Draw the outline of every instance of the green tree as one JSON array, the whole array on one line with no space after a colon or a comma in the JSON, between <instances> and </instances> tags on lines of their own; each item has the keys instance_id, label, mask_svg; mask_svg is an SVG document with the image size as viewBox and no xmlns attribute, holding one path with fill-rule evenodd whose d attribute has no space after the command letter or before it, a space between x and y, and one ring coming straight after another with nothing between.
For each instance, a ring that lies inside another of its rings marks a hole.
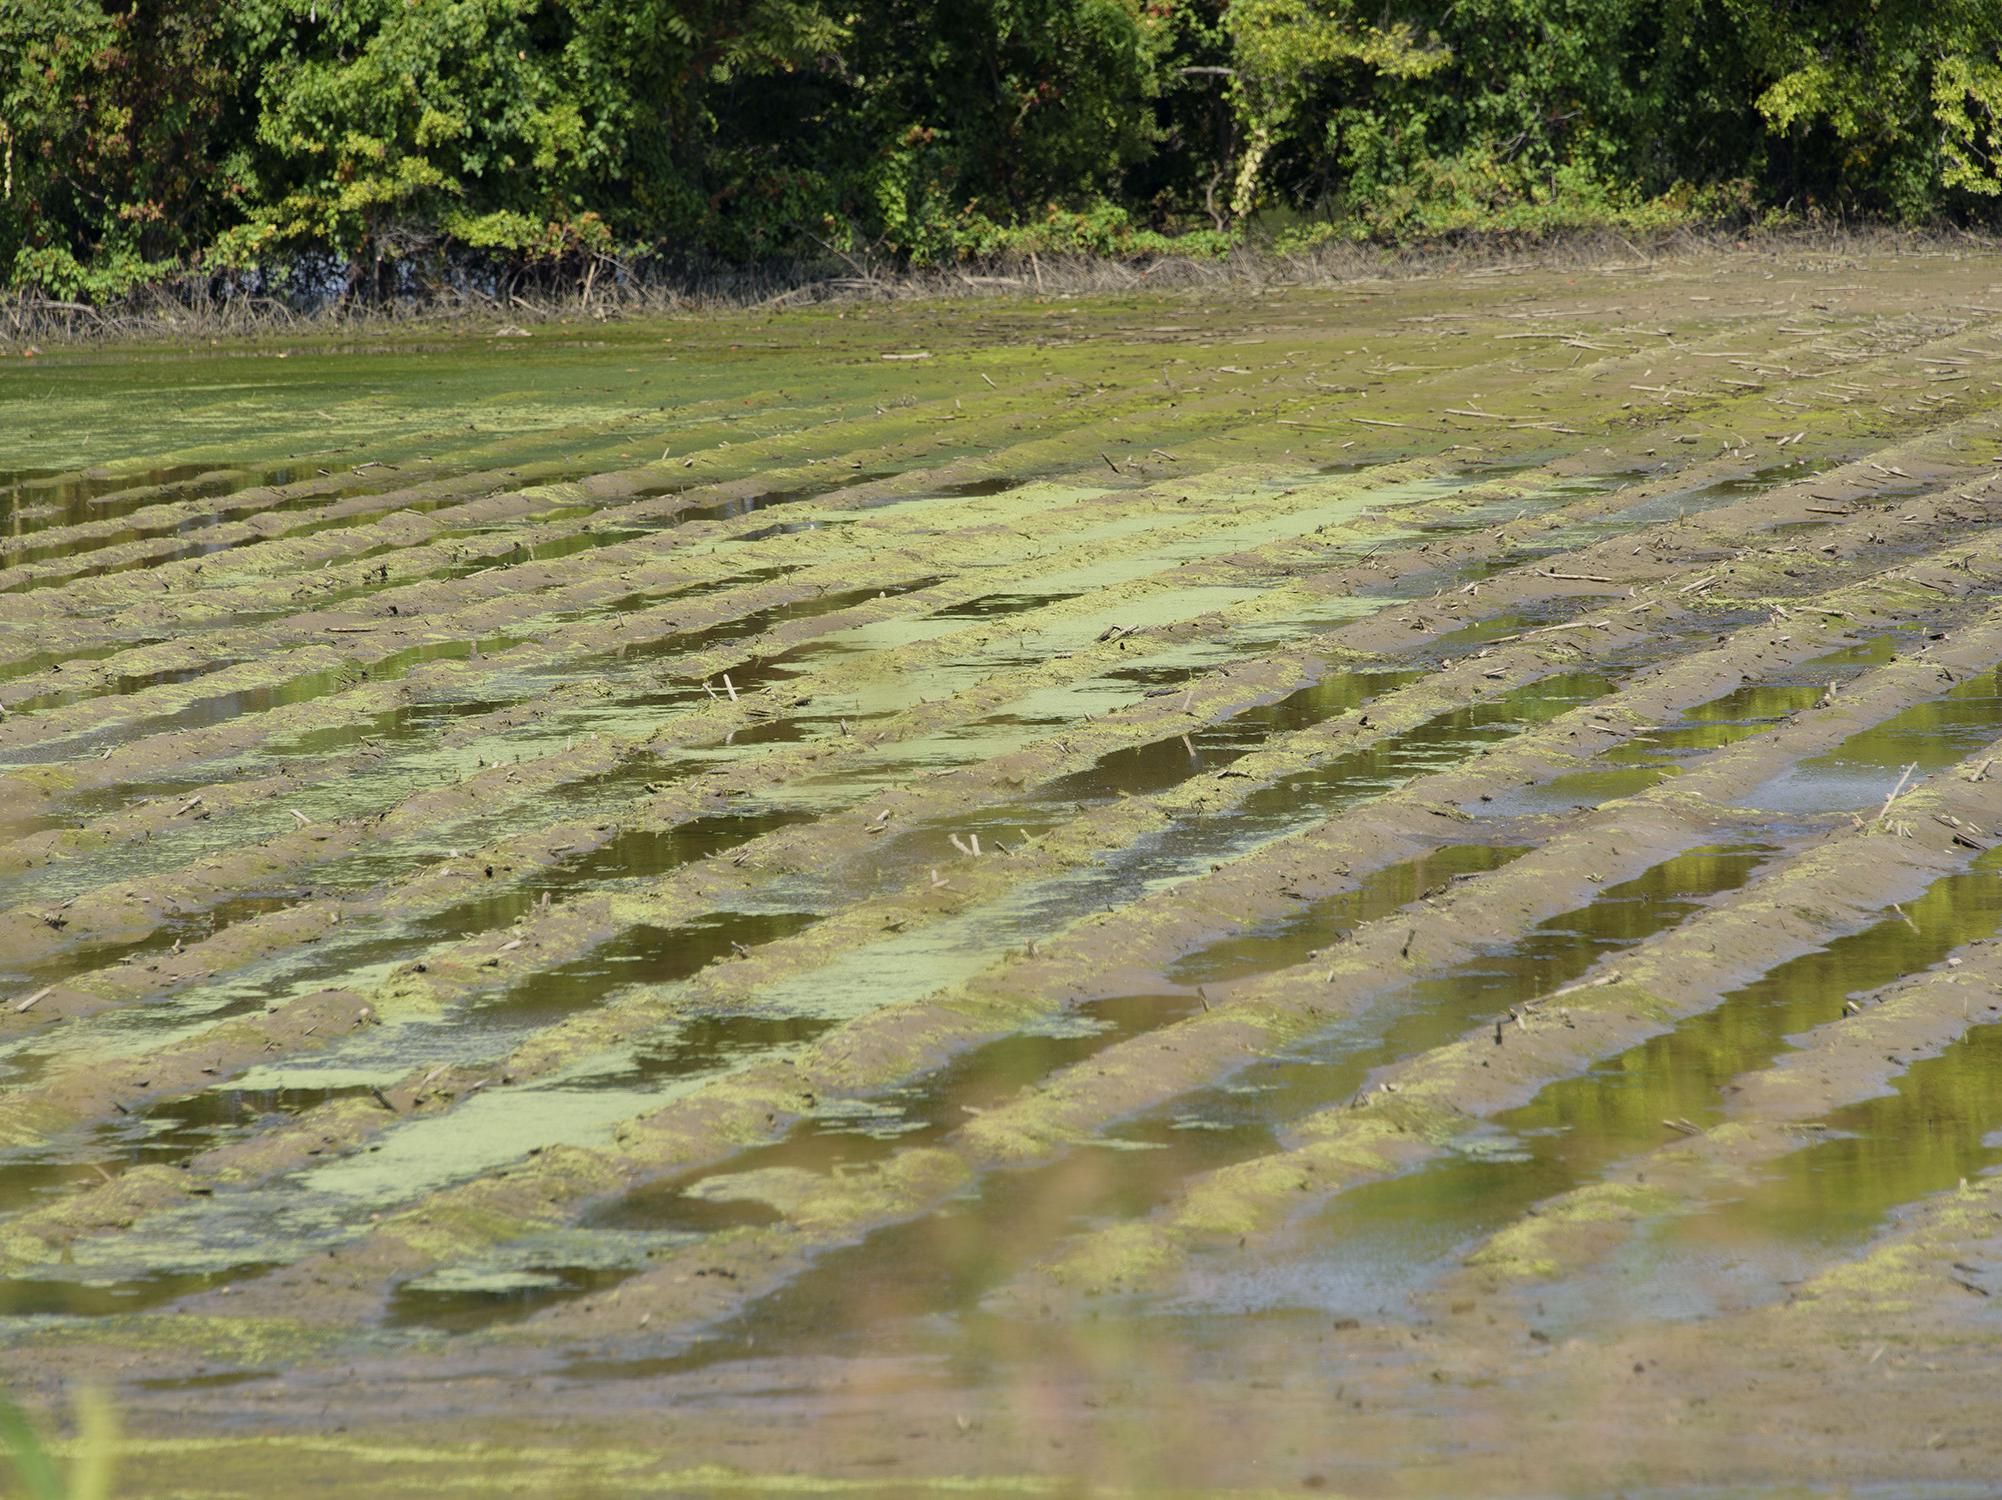
<instances>
[{"instance_id":1,"label":"green tree","mask_svg":"<svg viewBox=\"0 0 2002 1500\"><path fill-rule=\"evenodd\" d=\"M227 184L217 184L209 165L218 143L237 122L230 105L227 66L218 45L225 0L178 0L172 4L110 8L93 0L0 0L0 264L15 284L35 284L62 296L115 295L159 276L198 251L231 211Z\"/></svg>"},{"instance_id":2,"label":"green tree","mask_svg":"<svg viewBox=\"0 0 2002 1500\"><path fill-rule=\"evenodd\" d=\"M609 254L675 254L735 260L879 252L916 264L1032 248L1220 247L1270 209L1308 218L1315 233L1398 238L1469 230L1679 222L1706 212L1865 213L1905 222L1992 218L2002 202L2002 4L1965 0L896 0L842 9L824 0L0 0L0 271L13 287L100 298L173 274L282 268L309 252L345 260L355 285L383 289L392 266L433 278L469 257L565 277Z\"/></svg>"},{"instance_id":3,"label":"green tree","mask_svg":"<svg viewBox=\"0 0 2002 1500\"><path fill-rule=\"evenodd\" d=\"M708 93L719 86L797 67L838 44L842 32L809 0L755 0L742 4L677 0L237 0L231 7L231 46L244 76L255 79L255 132L228 158L231 175L256 185L249 213L216 245L225 260L249 261L286 247L324 246L366 262L404 256L440 243L541 256L608 248L617 234L695 214L709 128Z\"/></svg>"},{"instance_id":4,"label":"green tree","mask_svg":"<svg viewBox=\"0 0 2002 1500\"><path fill-rule=\"evenodd\" d=\"M1755 108L1785 146L1784 168L1774 185L1779 192L1820 203L1922 219L1947 206L2002 193L2002 170L1998 170L1998 120L2002 120L2002 10L1987 0L1807 0L1732 0L1732 18L1767 79L1755 96Z\"/></svg>"}]
</instances>

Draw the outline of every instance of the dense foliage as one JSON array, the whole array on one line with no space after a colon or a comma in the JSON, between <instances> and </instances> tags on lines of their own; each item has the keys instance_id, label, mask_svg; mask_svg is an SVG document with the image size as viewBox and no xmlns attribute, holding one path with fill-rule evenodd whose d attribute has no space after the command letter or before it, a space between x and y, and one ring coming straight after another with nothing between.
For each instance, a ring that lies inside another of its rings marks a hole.
<instances>
[{"instance_id":1,"label":"dense foliage","mask_svg":"<svg viewBox=\"0 0 2002 1500\"><path fill-rule=\"evenodd\" d=\"M456 266L584 268L660 251L730 260L868 253L924 264L1018 249L1217 250L1261 224L1301 239L1737 218L1869 215L1907 222L1980 217L2002 202L2002 3L1968 0L884 0L847 10L831 0L0 0L0 280L59 296L103 296L189 268L219 274L331 259L357 288Z\"/></svg>"}]
</instances>

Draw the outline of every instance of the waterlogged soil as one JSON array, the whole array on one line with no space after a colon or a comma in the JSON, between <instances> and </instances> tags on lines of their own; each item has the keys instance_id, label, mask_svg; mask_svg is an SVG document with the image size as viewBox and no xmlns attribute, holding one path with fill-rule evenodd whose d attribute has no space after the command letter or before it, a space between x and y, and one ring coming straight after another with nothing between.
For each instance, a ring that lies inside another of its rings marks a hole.
<instances>
[{"instance_id":1,"label":"waterlogged soil","mask_svg":"<svg viewBox=\"0 0 2002 1500\"><path fill-rule=\"evenodd\" d=\"M1835 250L1438 273L1327 287L832 305L714 317L0 353L0 1380L65 1446L77 1390L103 1389L121 1415L118 1494L1166 1493L1980 1495L2002 1469L1991 1399L2002 1328L2002 258Z\"/></svg>"}]
</instances>

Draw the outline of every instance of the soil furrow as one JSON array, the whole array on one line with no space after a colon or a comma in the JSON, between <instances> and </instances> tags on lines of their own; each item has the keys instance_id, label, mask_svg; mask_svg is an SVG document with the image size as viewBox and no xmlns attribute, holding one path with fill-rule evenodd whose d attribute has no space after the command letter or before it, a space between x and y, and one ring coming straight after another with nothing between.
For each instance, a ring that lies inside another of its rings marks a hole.
<instances>
[{"instance_id":1,"label":"soil furrow","mask_svg":"<svg viewBox=\"0 0 2002 1500\"><path fill-rule=\"evenodd\" d=\"M1843 999L1843 1015L1793 1038L1793 1048L1764 1069L1734 1077L1720 1103L1720 1121L1693 1134L1674 1134L1659 1148L1614 1165L1598 1180L1537 1204L1534 1214L1493 1234L1468 1256L1464 1273L1440 1287L1438 1297L1451 1302L1468 1294L1493 1295L1511 1284L1575 1276L1617 1254L1639 1234L1659 1235L1665 1227L1756 1191L1771 1161L1815 1146L1829 1116L1841 1107L1884 1095L1914 1064L1963 1045L1969 1034L2002 1022L2002 946L1990 937L1960 945L1936 966ZM1979 874L1993 880L1994 863Z\"/></svg>"},{"instance_id":2,"label":"soil furrow","mask_svg":"<svg viewBox=\"0 0 2002 1500\"><path fill-rule=\"evenodd\" d=\"M1745 1475L1880 1487L1888 1473L1856 1410L1913 1424L1907 1478L1981 1474L1998 1447L1978 1418L2002 1256L1990 1183L2002 1160L2002 525L2002 329L1992 256L1968 241L1619 250L1255 288L1167 262L1116 297L1045 295L1042 265L1008 295L790 305L661 320L553 316L502 336L431 326L1 360L0 675L0 1302L8 1390L35 1403L105 1383L162 1474L193 1491L199 1450L226 1488L310 1433L302 1475L381 1478L384 1493L582 1482L556 1455L592 1432L606 1491L773 1483L780 1468L862 1488L1092 1481L1445 1493L1718 1489ZM500 1421L520 1434L518 1462L463 1444Z\"/></svg>"},{"instance_id":3,"label":"soil furrow","mask_svg":"<svg viewBox=\"0 0 2002 1500\"><path fill-rule=\"evenodd\" d=\"M1932 815L1993 823L1995 797L1969 777L2002 748L2001 741L1962 766L1928 781L1899 804L1910 831L1869 823L1832 833L1825 844L1760 881L1737 900L1618 960L1618 967L1564 994L1560 1017L1540 1014L1525 1024L1504 1017L1476 1028L1453 1044L1385 1068L1358 1100L1297 1121L1291 1132L1298 1144L1280 1154L1243 1163L1194 1184L1171 1209L1142 1224L1122 1226L1068 1250L1046 1273L1068 1286L1106 1288L1160 1282L1198 1245L1270 1231L1290 1215L1362 1181L1435 1160L1487 1116L1524 1100L1541 1087L1720 1003L1725 993L1790 954L1809 951L1965 865L1971 851Z\"/></svg>"},{"instance_id":4,"label":"soil furrow","mask_svg":"<svg viewBox=\"0 0 2002 1500\"><path fill-rule=\"evenodd\" d=\"M975 1141L974 1149L1003 1164L1017 1154L1033 1158L1039 1149L1030 1142L1070 1140L1086 1118L1101 1121L1127 1114L1141 1105L1131 1091L1146 1090L1150 1099L1196 1084L1219 1056L1239 1056L1245 1041L1243 1007L1228 998L1213 1011L1170 1027L1157 1038L1145 1038L1098 1056L1088 1071L1092 1077L1077 1087L1075 1108L1067 1107L1064 1079L1050 1080L1020 1107L1037 1123L1008 1124L1008 1112L985 1115L964 1133ZM1933 667L1922 663L1904 663L1885 671L1905 681L1885 680L1876 693L1849 693L1843 713L1825 712L1809 728L1797 730L1789 747L1758 744L1734 757L1737 784L1754 784L1807 744L1839 742L1856 724L1893 711L1913 696L1923 697L1933 685ZM449 1209L440 1204L422 1211L424 1243L437 1243L440 1217L491 1225L498 1216L491 1200L497 1198L520 1205L529 1198L546 1204L552 1180L563 1183L559 1196L568 1200L606 1189L620 1174L607 1175L607 1163L584 1164L591 1159L578 1152L547 1152L548 1164L539 1164L518 1188L504 1183L482 1183L448 1196L465 1206ZM1266 1043L1278 1041L1291 1028L1296 1032L1321 1024L1313 1011L1303 1007L1286 1016L1268 1011L1258 1017ZM1510 880L1524 889L1528 901L1561 901L1561 892L1553 892L1548 877L1515 875L1523 866L1521 861L1489 880ZM1005 1003L1010 979L1033 994L1048 994L1048 984L1036 984L1037 963L1033 961L1011 963L999 996L986 999L990 1007L998 997ZM683 1127L649 1139L644 1124L622 1148L627 1157L674 1147ZM1360 951L1348 961L1363 973L1402 973L1404 962L1393 957L1388 964ZM1693 826L1669 838L1695 842L1711 824L1700 809L1686 819ZM785 1095L776 1092L752 1098L774 1119ZM1963 649L1976 650L1998 627L1992 625ZM907 1017L902 1031L913 1038L925 1033ZM1212 1039L1204 1045L1180 1040L1184 1032ZM1429 808L1421 803L1412 808L1422 822L1429 820ZM1163 1066L1162 1052L1178 1053L1173 1069ZM1384 943L1404 940L1402 928L1383 936ZM1730 773L1719 773L1715 785L1733 785ZM1588 890L1579 871L1571 872L1575 886ZM914 1061L908 1039L899 1055ZM671 1109L663 1125L686 1112ZM927 1049L938 1045L935 1034L921 1044ZM475 1210L470 1204L488 1200L487 1207ZM1653 862L1644 855L1635 855L1642 865ZM1118 1060L1129 1053L1134 1056L1130 1064ZM1116 1084L1106 1084L1107 1076L1116 1076ZM1088 1113L1071 1119L1077 1108ZM1336 1005L1339 996L1324 1001Z\"/></svg>"}]
</instances>

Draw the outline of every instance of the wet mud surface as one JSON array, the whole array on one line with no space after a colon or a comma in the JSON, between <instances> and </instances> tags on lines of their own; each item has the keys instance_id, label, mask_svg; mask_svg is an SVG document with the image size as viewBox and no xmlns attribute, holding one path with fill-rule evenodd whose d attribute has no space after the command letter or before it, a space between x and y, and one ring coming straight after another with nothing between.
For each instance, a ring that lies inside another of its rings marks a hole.
<instances>
[{"instance_id":1,"label":"wet mud surface","mask_svg":"<svg viewBox=\"0 0 2002 1500\"><path fill-rule=\"evenodd\" d=\"M0 1382L62 1429L71 1392L102 1386L125 1418L124 1494L535 1493L1982 1494L2002 1467L1991 1396L2002 1330L2002 263L1972 255L1773 257L1745 255L1366 283L1315 291L923 303L449 336L68 352L0 363Z\"/></svg>"}]
</instances>

